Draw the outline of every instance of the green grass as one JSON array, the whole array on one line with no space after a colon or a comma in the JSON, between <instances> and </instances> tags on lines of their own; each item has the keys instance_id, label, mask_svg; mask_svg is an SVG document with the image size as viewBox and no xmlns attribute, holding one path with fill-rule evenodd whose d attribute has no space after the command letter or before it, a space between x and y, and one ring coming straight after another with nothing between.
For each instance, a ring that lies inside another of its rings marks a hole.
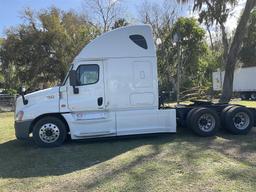
<instances>
[{"instance_id":1,"label":"green grass","mask_svg":"<svg viewBox=\"0 0 256 192\"><path fill-rule=\"evenodd\" d=\"M230 103L234 104L238 104L243 105L249 107L256 108L256 101L243 101L235 100Z\"/></svg>"},{"instance_id":2,"label":"green grass","mask_svg":"<svg viewBox=\"0 0 256 192\"><path fill-rule=\"evenodd\" d=\"M255 127L247 136L235 136L225 132L221 131L218 136L210 138L201 138L196 136L188 130L183 129L179 129L177 134L132 137L126 138L93 140L87 141L69 141L59 148L45 149L39 148L35 146L32 140L28 141L17 141L14 136L13 119L13 113L0 113L0 192L11 191L11 192L20 191L100 191L129 191L133 192L138 191L237 191L256 192L256 131Z\"/></svg>"}]
</instances>

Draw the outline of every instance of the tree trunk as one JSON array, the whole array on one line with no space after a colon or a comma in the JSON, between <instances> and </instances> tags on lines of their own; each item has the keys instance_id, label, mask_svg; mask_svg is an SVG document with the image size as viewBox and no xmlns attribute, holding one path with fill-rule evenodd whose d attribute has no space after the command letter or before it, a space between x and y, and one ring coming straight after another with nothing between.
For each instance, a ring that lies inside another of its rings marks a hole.
<instances>
[{"instance_id":1,"label":"tree trunk","mask_svg":"<svg viewBox=\"0 0 256 192\"><path fill-rule=\"evenodd\" d=\"M220 100L220 102L224 103L228 103L231 99L232 98L233 86L234 72L235 66L240 49L241 49L242 41L246 33L248 26L248 21L250 17L251 10L253 9L256 4L256 0L247 0L245 7L245 8L241 17L234 36L230 49L228 53L225 69L225 74L223 86L222 93Z\"/></svg>"},{"instance_id":2,"label":"tree trunk","mask_svg":"<svg viewBox=\"0 0 256 192\"><path fill-rule=\"evenodd\" d=\"M219 22L222 34L222 40L224 52L223 55L223 63L222 63L225 68L225 65L227 62L228 53L229 49L229 44L226 31L224 24L225 23L221 23Z\"/></svg>"},{"instance_id":3,"label":"tree trunk","mask_svg":"<svg viewBox=\"0 0 256 192\"><path fill-rule=\"evenodd\" d=\"M212 36L210 28L210 26L207 22L206 27L207 31L209 35L211 47L212 52L214 48L213 43Z\"/></svg>"}]
</instances>

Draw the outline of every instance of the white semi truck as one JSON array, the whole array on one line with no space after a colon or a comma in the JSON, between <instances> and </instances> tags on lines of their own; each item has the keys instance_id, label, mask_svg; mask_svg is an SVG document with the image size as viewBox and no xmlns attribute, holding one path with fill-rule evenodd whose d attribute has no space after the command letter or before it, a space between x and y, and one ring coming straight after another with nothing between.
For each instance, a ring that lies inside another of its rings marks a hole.
<instances>
[{"instance_id":1,"label":"white semi truck","mask_svg":"<svg viewBox=\"0 0 256 192\"><path fill-rule=\"evenodd\" d=\"M256 67L247 67L245 68L240 68L236 69L234 73L233 90L235 94L239 95L242 100L256 100L256 83L255 85L256 77ZM223 71L218 70L217 72L213 72L212 81L213 79L213 90L216 91L221 91L224 79L224 76L225 72Z\"/></svg>"},{"instance_id":2,"label":"white semi truck","mask_svg":"<svg viewBox=\"0 0 256 192\"><path fill-rule=\"evenodd\" d=\"M226 128L235 134L245 134L254 126L255 110L241 106L237 106L226 104L213 104L209 102L196 102L190 105L179 106L174 108L163 108L159 107L157 64L156 50L154 44L151 27L147 25L137 25L117 29L102 35L91 42L76 56L62 85L55 87L27 94L21 91L21 96L17 98L16 105L15 130L17 139L26 139L32 136L36 144L43 147L52 147L61 145L69 134L72 139L79 139L103 137L109 137L138 134L161 133L175 133L177 125L190 127L196 133L201 136L210 136L215 135L221 124L225 124Z\"/></svg>"}]
</instances>

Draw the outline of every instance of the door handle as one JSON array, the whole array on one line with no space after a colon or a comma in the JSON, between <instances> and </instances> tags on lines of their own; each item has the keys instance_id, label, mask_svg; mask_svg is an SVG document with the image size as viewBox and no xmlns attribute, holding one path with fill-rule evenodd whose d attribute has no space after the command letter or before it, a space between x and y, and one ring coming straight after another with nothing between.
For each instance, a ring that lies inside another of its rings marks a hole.
<instances>
[{"instance_id":1,"label":"door handle","mask_svg":"<svg viewBox=\"0 0 256 192\"><path fill-rule=\"evenodd\" d=\"M99 97L97 100L97 102L98 106L102 106L103 102L103 97Z\"/></svg>"}]
</instances>

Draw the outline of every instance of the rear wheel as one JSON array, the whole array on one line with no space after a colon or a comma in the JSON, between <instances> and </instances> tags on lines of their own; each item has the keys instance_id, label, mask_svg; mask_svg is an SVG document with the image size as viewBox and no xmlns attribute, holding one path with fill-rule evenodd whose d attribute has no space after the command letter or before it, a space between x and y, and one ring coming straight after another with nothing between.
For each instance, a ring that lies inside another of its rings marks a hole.
<instances>
[{"instance_id":1,"label":"rear wheel","mask_svg":"<svg viewBox=\"0 0 256 192\"><path fill-rule=\"evenodd\" d=\"M254 92L255 93L251 93L251 99L255 101L256 99L256 93Z\"/></svg>"},{"instance_id":2,"label":"rear wheel","mask_svg":"<svg viewBox=\"0 0 256 192\"><path fill-rule=\"evenodd\" d=\"M222 110L221 115L221 121L222 127L225 127L225 117L227 112L233 107L235 106L233 105L229 105L227 106Z\"/></svg>"},{"instance_id":3,"label":"rear wheel","mask_svg":"<svg viewBox=\"0 0 256 192\"><path fill-rule=\"evenodd\" d=\"M208 136L212 136L216 134L219 128L220 124L220 120L218 114L214 111L210 109L206 108L200 108L196 110L195 110L188 121L190 122L190 126L195 133L201 136L207 137Z\"/></svg>"},{"instance_id":4,"label":"rear wheel","mask_svg":"<svg viewBox=\"0 0 256 192\"><path fill-rule=\"evenodd\" d=\"M199 109L201 108L194 108L190 110L187 115L186 120L186 127L190 127L191 125L191 116Z\"/></svg>"},{"instance_id":5,"label":"rear wheel","mask_svg":"<svg viewBox=\"0 0 256 192\"><path fill-rule=\"evenodd\" d=\"M241 100L249 100L250 96L248 93L240 93L240 96Z\"/></svg>"},{"instance_id":6,"label":"rear wheel","mask_svg":"<svg viewBox=\"0 0 256 192\"><path fill-rule=\"evenodd\" d=\"M67 130L65 124L59 119L55 117L45 117L41 119L35 124L33 131L33 138L36 144L42 147L56 147L61 145L65 140L67 136Z\"/></svg>"},{"instance_id":7,"label":"rear wheel","mask_svg":"<svg viewBox=\"0 0 256 192\"><path fill-rule=\"evenodd\" d=\"M229 110L227 112L225 116L225 128L229 130L231 133L236 134L247 134L252 128L254 124L254 120L253 115L251 111L245 107L238 106L234 106L236 107L233 107Z\"/></svg>"}]
</instances>

